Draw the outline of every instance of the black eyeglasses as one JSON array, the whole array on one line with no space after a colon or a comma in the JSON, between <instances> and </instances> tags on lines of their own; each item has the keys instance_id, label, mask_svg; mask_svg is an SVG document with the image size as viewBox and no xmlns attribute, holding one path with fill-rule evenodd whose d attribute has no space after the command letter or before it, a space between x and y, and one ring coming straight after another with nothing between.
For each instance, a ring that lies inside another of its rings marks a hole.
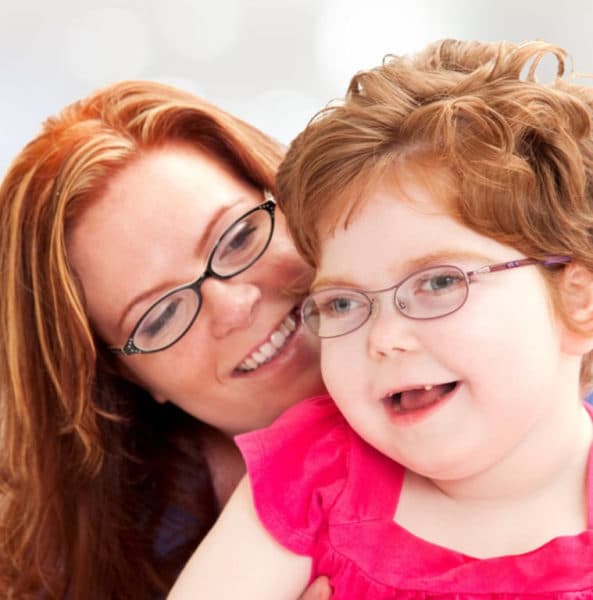
<instances>
[{"instance_id":1,"label":"black eyeglasses","mask_svg":"<svg viewBox=\"0 0 593 600\"><path fill-rule=\"evenodd\" d=\"M396 284L387 288L371 291L347 288L331 288L319 290L306 298L301 307L302 321L309 330L320 338L333 338L348 334L364 325L373 312L376 301L372 296L385 292L393 292L393 302L395 307L402 315L411 319L426 320L444 317L460 309L467 300L470 284L479 275L531 265L541 265L547 267L569 263L572 259L567 256L548 256L541 259L527 258L485 266L466 272L456 266L446 265L430 267L413 272Z\"/></svg>"},{"instance_id":2,"label":"black eyeglasses","mask_svg":"<svg viewBox=\"0 0 593 600\"><path fill-rule=\"evenodd\" d=\"M170 291L151 306L143 315L135 326L123 347L110 347L110 351L127 355L152 353L165 350L182 338L195 321L202 305L201 285L209 277L225 280L240 274L254 264L266 250L272 238L274 227L274 212L276 204L271 193L264 190L265 202L247 212L230 225L219 238L210 254L205 271L193 282Z\"/></svg>"}]
</instances>

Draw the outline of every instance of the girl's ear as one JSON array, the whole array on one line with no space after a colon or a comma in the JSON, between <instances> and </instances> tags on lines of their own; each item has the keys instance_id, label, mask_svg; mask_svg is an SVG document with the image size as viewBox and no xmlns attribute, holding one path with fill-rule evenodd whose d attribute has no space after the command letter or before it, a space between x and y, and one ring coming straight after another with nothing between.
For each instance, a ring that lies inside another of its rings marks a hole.
<instances>
[{"instance_id":1,"label":"girl's ear","mask_svg":"<svg viewBox=\"0 0 593 600\"><path fill-rule=\"evenodd\" d=\"M566 329L564 337L566 350L570 353L583 355L593 350L593 272L581 263L575 262L567 265L560 277L560 288L561 300L568 317L578 328L582 329L583 333Z\"/></svg>"},{"instance_id":2,"label":"girl's ear","mask_svg":"<svg viewBox=\"0 0 593 600\"><path fill-rule=\"evenodd\" d=\"M593 272L581 263L569 263L564 269L561 279L560 289L563 305L568 315L577 325L581 326L586 330L593 329Z\"/></svg>"}]
</instances>

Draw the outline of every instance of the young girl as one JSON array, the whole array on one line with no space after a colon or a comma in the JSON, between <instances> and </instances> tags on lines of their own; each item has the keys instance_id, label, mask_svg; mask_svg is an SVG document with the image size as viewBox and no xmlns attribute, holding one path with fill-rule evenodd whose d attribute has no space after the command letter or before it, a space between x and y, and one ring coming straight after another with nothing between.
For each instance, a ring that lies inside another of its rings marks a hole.
<instances>
[{"instance_id":1,"label":"young girl","mask_svg":"<svg viewBox=\"0 0 593 600\"><path fill-rule=\"evenodd\" d=\"M272 427L236 438L248 463L249 479L241 484L224 515L187 566L170 597L294 599L313 575L329 574L336 599L593 599L593 480L589 458L593 437L592 416L582 401L590 382L593 337L593 92L561 80L565 52L548 44L486 44L445 41L414 57L392 58L381 67L354 77L345 104L324 111L294 143L280 172L278 194L300 252L316 269L316 279L300 313L306 326L322 339L322 373L331 397L316 397L288 410ZM548 86L537 83L535 72L539 59L549 52L558 57L558 80Z\"/></svg>"}]
</instances>

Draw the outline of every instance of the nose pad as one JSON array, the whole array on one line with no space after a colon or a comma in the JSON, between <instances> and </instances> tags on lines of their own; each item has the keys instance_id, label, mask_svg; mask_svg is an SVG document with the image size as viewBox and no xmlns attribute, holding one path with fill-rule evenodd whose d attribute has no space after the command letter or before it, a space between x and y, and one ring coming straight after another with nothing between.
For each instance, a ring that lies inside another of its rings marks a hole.
<instances>
[{"instance_id":1,"label":"nose pad","mask_svg":"<svg viewBox=\"0 0 593 600\"><path fill-rule=\"evenodd\" d=\"M222 280L211 278L203 283L201 292L203 299L202 311L207 311L210 321L212 334L218 338L223 337L235 330L247 327L252 324L257 307L261 299L261 292L258 286L235 278L228 280Z\"/></svg>"},{"instance_id":2,"label":"nose pad","mask_svg":"<svg viewBox=\"0 0 593 600\"><path fill-rule=\"evenodd\" d=\"M381 358L414 350L418 345L418 341L414 333L414 322L400 313L393 302L381 302L375 297L372 303L372 310L369 320L367 339L367 350L370 356L377 358Z\"/></svg>"}]
</instances>

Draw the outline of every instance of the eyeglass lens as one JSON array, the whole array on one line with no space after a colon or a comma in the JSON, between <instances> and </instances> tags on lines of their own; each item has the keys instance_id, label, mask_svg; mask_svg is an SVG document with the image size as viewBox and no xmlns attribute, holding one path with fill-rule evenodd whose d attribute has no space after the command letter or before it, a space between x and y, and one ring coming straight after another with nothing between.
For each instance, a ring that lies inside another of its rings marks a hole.
<instances>
[{"instance_id":1,"label":"eyeglass lens","mask_svg":"<svg viewBox=\"0 0 593 600\"><path fill-rule=\"evenodd\" d=\"M365 323L372 313L374 300L370 296L381 292L394 291L394 306L405 316L414 319L429 319L444 316L457 310L464 304L468 293L468 281L464 272L457 267L449 266L438 266L415 272L394 286L381 290L370 292L344 288L335 288L319 291L308 297L302 306L302 319L306 326L317 336L326 338L340 336L355 330Z\"/></svg>"},{"instance_id":2,"label":"eyeglass lens","mask_svg":"<svg viewBox=\"0 0 593 600\"><path fill-rule=\"evenodd\" d=\"M209 265L210 274L223 278L228 278L243 271L253 264L265 250L270 240L273 222L271 215L267 210L258 209L249 213L243 218L233 224L226 230L217 243L210 258ZM141 351L152 351L169 346L183 335L192 324L201 306L201 295L197 287L190 286L173 291L151 307L138 324L133 336L135 346Z\"/></svg>"},{"instance_id":3,"label":"eyeglass lens","mask_svg":"<svg viewBox=\"0 0 593 600\"><path fill-rule=\"evenodd\" d=\"M213 253L210 264L211 271L222 277L227 277L235 274L242 270L255 261L265 249L269 240L269 235L271 222L270 215L266 210L256 210L243 219L233 224L221 237Z\"/></svg>"}]
</instances>

